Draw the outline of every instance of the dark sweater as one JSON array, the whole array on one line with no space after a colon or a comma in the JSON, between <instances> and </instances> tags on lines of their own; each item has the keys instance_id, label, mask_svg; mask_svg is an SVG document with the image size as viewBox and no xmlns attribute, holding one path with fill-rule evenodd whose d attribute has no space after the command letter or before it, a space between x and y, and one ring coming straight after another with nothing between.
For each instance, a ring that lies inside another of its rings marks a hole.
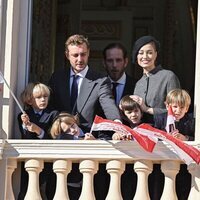
<instances>
[{"instance_id":1,"label":"dark sweater","mask_svg":"<svg viewBox=\"0 0 200 200\"><path fill-rule=\"evenodd\" d=\"M43 130L44 130L44 137L41 139L49 139L51 138L49 134L48 133L49 129L50 129L53 122L53 120L58 113L57 111L52 111L48 109L45 109L43 110L41 115L39 117L37 113L36 115L34 111L32 108L28 108L30 109L25 110L26 114L29 116L30 122L34 123L38 126ZM23 128L22 123L21 117L22 113L21 112L18 116L18 121L19 127L22 137L22 139L39 139L36 133L31 132Z\"/></svg>"},{"instance_id":2,"label":"dark sweater","mask_svg":"<svg viewBox=\"0 0 200 200\"><path fill-rule=\"evenodd\" d=\"M178 121L175 122L175 126L177 130L178 129L181 134L189 136L189 141L190 141L194 140L195 122L195 120L192 113L186 113L184 117ZM162 130L167 131L165 130L167 119L167 112L164 113L156 115L154 115L154 127Z\"/></svg>"}]
</instances>

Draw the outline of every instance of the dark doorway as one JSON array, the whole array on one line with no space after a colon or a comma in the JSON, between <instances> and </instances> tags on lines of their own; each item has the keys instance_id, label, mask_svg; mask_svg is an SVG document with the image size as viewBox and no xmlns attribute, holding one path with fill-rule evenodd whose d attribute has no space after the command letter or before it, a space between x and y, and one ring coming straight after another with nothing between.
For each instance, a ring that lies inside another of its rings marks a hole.
<instances>
[{"instance_id":1,"label":"dark doorway","mask_svg":"<svg viewBox=\"0 0 200 200\"><path fill-rule=\"evenodd\" d=\"M188 90L192 90L194 84L195 62L195 42L196 34L197 4L197 0L139 0L85 0L33 0L32 45L32 50L30 72L30 81L39 81L47 83L50 76L54 70L67 64L64 54L64 44L67 37L73 34L78 33L84 34L88 37L91 44L91 54L89 63L91 67L103 71L102 62L102 49L110 42L122 42L126 47L128 51L130 60L128 68L128 73L137 79L141 76L142 71L131 63L131 52L134 41L140 36L149 34L154 36L161 42L161 58L164 69L170 69L176 73L180 80L183 88Z\"/></svg>"}]
</instances>

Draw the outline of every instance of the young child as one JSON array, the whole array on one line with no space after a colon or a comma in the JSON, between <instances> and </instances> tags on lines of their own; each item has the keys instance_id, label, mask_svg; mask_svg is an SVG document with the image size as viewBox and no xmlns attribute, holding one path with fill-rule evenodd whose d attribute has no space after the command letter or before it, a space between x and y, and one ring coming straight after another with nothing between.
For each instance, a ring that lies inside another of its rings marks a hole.
<instances>
[{"instance_id":1,"label":"young child","mask_svg":"<svg viewBox=\"0 0 200 200\"><path fill-rule=\"evenodd\" d=\"M57 111L52 111L47 109L50 92L49 88L45 85L41 83L29 83L23 92L22 91L21 98L23 103L25 107L25 113L19 113L18 118L19 128L23 139L49 139L51 138L48 133L49 128L50 128L54 118L58 114ZM53 183L52 179L54 175L53 174L52 167L51 163L45 163L43 171L40 174L40 186L41 194L44 198L53 199L54 193ZM17 199L23 199L26 193L28 182L28 175L24 168L24 166L22 163L21 182L21 186L20 193Z\"/></svg>"},{"instance_id":2,"label":"young child","mask_svg":"<svg viewBox=\"0 0 200 200\"><path fill-rule=\"evenodd\" d=\"M137 126L142 123L142 119L143 115L140 105L135 101L128 95L125 95L121 100L119 104L119 106L121 114L123 121L123 123L132 128L134 128ZM133 164L126 164L126 169L121 178L121 187L122 195L123 199L133 199L135 194L137 182L137 176L133 169ZM125 134L119 132L115 132L112 137L113 140L132 140L133 138L131 134L129 135L123 135Z\"/></svg>"},{"instance_id":3,"label":"young child","mask_svg":"<svg viewBox=\"0 0 200 200\"><path fill-rule=\"evenodd\" d=\"M192 114L187 113L191 103L191 99L190 96L187 91L186 91L182 89L174 89L169 92L166 97L166 108L168 109L170 105L175 119L175 131L172 131L171 134L178 139L182 140L183 141L194 140L195 119L194 118ZM185 164L181 164L179 173L177 174L176 179L176 191L178 199L185 200L187 199L190 191L191 185L191 176L188 172L187 170L187 166ZM167 122L167 112L162 114L156 115L154 115L155 127L162 130L165 130ZM159 185L164 185L164 180L159 180ZM160 196L162 192L163 191L160 191Z\"/></svg>"},{"instance_id":4,"label":"young child","mask_svg":"<svg viewBox=\"0 0 200 200\"><path fill-rule=\"evenodd\" d=\"M58 113L57 111L52 111L47 108L50 94L50 92L49 88L45 85L41 83L29 83L23 92L22 91L21 98L23 103L25 107L25 113L20 113L18 117L19 123L19 128L23 139L50 139L48 132L48 131L52 124L53 120Z\"/></svg>"},{"instance_id":5,"label":"young child","mask_svg":"<svg viewBox=\"0 0 200 200\"><path fill-rule=\"evenodd\" d=\"M141 108L139 104L131 98L130 97L129 95L125 95L121 100L119 104L119 106L121 113L123 120L124 118L124 123L130 127L133 128L140 124L142 122L142 118L143 114ZM130 135L124 135L124 134L119 132L115 132L112 137L113 140L131 140L132 138L132 136Z\"/></svg>"},{"instance_id":6,"label":"young child","mask_svg":"<svg viewBox=\"0 0 200 200\"><path fill-rule=\"evenodd\" d=\"M181 140L186 141L190 140L188 141L194 140L194 134L195 124L194 126L195 121L193 115L188 113L187 113L189 109L191 103L191 99L189 93L182 89L175 89L170 91L167 95L166 100L166 108L168 109L170 105L175 119L175 129L177 129L170 133L175 137ZM154 126L159 129L167 131L165 129L167 122L167 112L158 115L154 115Z\"/></svg>"},{"instance_id":7,"label":"young child","mask_svg":"<svg viewBox=\"0 0 200 200\"><path fill-rule=\"evenodd\" d=\"M52 138L57 139L78 140L76 139L92 140L96 138L92 135L93 134L87 133L84 134L82 130L78 127L79 123L78 117L65 112L62 112L55 118L51 128L50 131ZM79 171L79 166L77 163L73 163L71 173L68 175L67 182L69 197L71 199L78 200L81 192L82 182L82 175Z\"/></svg>"},{"instance_id":8,"label":"young child","mask_svg":"<svg viewBox=\"0 0 200 200\"><path fill-rule=\"evenodd\" d=\"M79 123L78 117L65 112L62 112L55 118L50 131L52 138L57 139L73 139L71 140L79 139L92 140L96 138L92 135L93 134L87 133L84 134L82 130L78 127Z\"/></svg>"}]
</instances>

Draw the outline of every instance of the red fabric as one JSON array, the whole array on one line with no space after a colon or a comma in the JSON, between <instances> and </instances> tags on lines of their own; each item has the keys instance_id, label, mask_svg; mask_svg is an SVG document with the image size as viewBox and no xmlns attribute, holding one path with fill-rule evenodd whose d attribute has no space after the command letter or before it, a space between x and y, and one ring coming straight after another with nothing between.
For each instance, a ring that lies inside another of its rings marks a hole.
<instances>
[{"instance_id":1,"label":"red fabric","mask_svg":"<svg viewBox=\"0 0 200 200\"><path fill-rule=\"evenodd\" d=\"M91 132L94 130L108 130L117 131L121 131L127 134L129 134L130 133L134 138L146 151L151 152L152 152L156 143L156 142L147 136L146 136L139 134L132 129L127 126L122 124L118 122L115 122L111 120L104 119L98 116L96 116L93 123L91 130Z\"/></svg>"},{"instance_id":2,"label":"red fabric","mask_svg":"<svg viewBox=\"0 0 200 200\"><path fill-rule=\"evenodd\" d=\"M142 124L133 129L129 128L129 127L118 122L115 122L111 120L104 119L98 116L96 116L93 123L91 130L91 132L97 130L107 130L118 131L122 132L126 134L131 134L134 138L146 151L151 152L152 152L156 143L155 137L156 138L165 141L171 145L177 153L180 158L187 164L189 165L190 163L194 161L198 164L200 163L200 151L196 148L187 144L164 131L157 129L153 127L148 124Z\"/></svg>"},{"instance_id":3,"label":"red fabric","mask_svg":"<svg viewBox=\"0 0 200 200\"><path fill-rule=\"evenodd\" d=\"M179 153L179 156L187 163L185 164L190 164L188 160L185 159L184 151L188 156L189 155L198 165L200 162L200 151L196 148L187 144L180 140L176 138L164 131L157 129L153 127L148 124L142 124L137 127L142 128L152 131L153 133L154 131L155 136L159 137L157 138L164 140L162 141L170 142L176 144L173 146L175 149L175 150L179 151L178 147L179 148L184 152L180 155Z\"/></svg>"}]
</instances>

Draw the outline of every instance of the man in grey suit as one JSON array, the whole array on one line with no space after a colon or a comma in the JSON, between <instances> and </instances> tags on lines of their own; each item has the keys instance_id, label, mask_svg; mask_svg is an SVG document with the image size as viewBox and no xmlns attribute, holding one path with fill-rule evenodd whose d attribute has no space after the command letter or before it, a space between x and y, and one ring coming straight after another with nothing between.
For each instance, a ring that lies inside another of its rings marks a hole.
<instances>
[{"instance_id":1,"label":"man in grey suit","mask_svg":"<svg viewBox=\"0 0 200 200\"><path fill-rule=\"evenodd\" d=\"M71 68L63 68L53 73L50 79L49 84L50 88L52 89L51 100L50 104L59 111L66 111L73 114L78 114L80 122L80 126L84 132L89 132L92 124L98 108L100 104L106 117L107 118L113 120L121 120L120 116L119 111L115 104L111 89L111 83L109 79L92 70L88 65L88 60L90 52L90 45L88 41L84 36L80 35L71 35L67 40L65 44L65 54L71 65ZM76 93L77 99L72 99L73 93L77 89ZM73 80L76 76L76 86L73 90L74 86Z\"/></svg>"},{"instance_id":2,"label":"man in grey suit","mask_svg":"<svg viewBox=\"0 0 200 200\"><path fill-rule=\"evenodd\" d=\"M66 111L73 114L78 114L80 123L80 128L85 132L89 132L95 116L100 106L102 107L104 114L108 119L121 121L120 113L116 105L112 94L111 87L111 83L109 79L92 70L88 65L88 61L90 50L90 46L88 40L84 36L80 35L71 35L67 40L65 44L65 54L71 65L71 68L63 68L53 73L49 81L49 85L52 90L50 101L51 106L52 106L59 111ZM107 177L104 170L99 170L102 172L98 178L95 178L95 184L96 199L104 199L107 190L105 186L105 194L102 194L102 189L100 192L99 184L99 180L103 185L103 183ZM80 194L80 188L68 186L69 197L74 200L78 199ZM77 168L73 173L79 174L78 167L77 165L72 165Z\"/></svg>"}]
</instances>

